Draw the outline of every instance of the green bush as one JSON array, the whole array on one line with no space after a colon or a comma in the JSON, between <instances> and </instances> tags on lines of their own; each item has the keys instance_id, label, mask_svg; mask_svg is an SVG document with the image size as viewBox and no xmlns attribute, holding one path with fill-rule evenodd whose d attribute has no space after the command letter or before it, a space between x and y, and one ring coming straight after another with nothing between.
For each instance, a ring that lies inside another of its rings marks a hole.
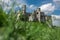
<instances>
[{"instance_id":1,"label":"green bush","mask_svg":"<svg viewBox=\"0 0 60 40\"><path fill-rule=\"evenodd\" d=\"M3 10L1 6L0 7L0 27L4 26L6 23L6 17L7 17L5 12Z\"/></svg>"}]
</instances>

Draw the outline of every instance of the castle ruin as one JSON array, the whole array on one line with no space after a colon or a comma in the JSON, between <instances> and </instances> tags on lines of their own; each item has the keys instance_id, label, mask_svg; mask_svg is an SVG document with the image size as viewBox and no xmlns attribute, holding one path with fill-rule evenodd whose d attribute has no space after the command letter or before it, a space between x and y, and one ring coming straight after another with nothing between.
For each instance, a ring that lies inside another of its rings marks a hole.
<instances>
[{"instance_id":1,"label":"castle ruin","mask_svg":"<svg viewBox=\"0 0 60 40\"><path fill-rule=\"evenodd\" d=\"M45 22L45 15L43 11L42 13L40 7L39 9L38 7L36 11L35 9L33 13L27 13L26 10L26 5L23 5L22 8L22 14L28 17L28 21L36 21L41 22Z\"/></svg>"}]
</instances>

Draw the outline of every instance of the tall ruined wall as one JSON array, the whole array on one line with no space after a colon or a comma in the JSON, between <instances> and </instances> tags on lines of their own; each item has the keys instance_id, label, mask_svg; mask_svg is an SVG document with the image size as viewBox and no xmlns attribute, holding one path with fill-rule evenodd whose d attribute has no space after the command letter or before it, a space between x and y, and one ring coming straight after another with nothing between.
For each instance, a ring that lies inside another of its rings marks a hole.
<instances>
[{"instance_id":1,"label":"tall ruined wall","mask_svg":"<svg viewBox=\"0 0 60 40\"><path fill-rule=\"evenodd\" d=\"M28 16L28 21L33 21L33 16L31 15Z\"/></svg>"},{"instance_id":2,"label":"tall ruined wall","mask_svg":"<svg viewBox=\"0 0 60 40\"><path fill-rule=\"evenodd\" d=\"M44 12L41 12L40 16L40 20L41 22L45 22L46 21Z\"/></svg>"},{"instance_id":3,"label":"tall ruined wall","mask_svg":"<svg viewBox=\"0 0 60 40\"><path fill-rule=\"evenodd\" d=\"M23 5L22 8L22 13L25 14L26 14L26 5Z\"/></svg>"},{"instance_id":4,"label":"tall ruined wall","mask_svg":"<svg viewBox=\"0 0 60 40\"><path fill-rule=\"evenodd\" d=\"M40 22L40 12L41 12L39 7L36 11L36 16L39 22Z\"/></svg>"},{"instance_id":5,"label":"tall ruined wall","mask_svg":"<svg viewBox=\"0 0 60 40\"><path fill-rule=\"evenodd\" d=\"M30 16L28 16L28 21L35 21L44 22L45 20L45 15L43 11L42 13L40 8L37 8L37 10L34 10L33 14L30 14ZM22 12L25 17L27 16L26 7L26 5L23 5L22 8Z\"/></svg>"},{"instance_id":6,"label":"tall ruined wall","mask_svg":"<svg viewBox=\"0 0 60 40\"><path fill-rule=\"evenodd\" d=\"M36 10L34 10L33 15L33 21L38 21L37 18Z\"/></svg>"},{"instance_id":7,"label":"tall ruined wall","mask_svg":"<svg viewBox=\"0 0 60 40\"><path fill-rule=\"evenodd\" d=\"M36 16L39 22L45 22L45 15L43 11L42 13L40 8L39 7L36 11Z\"/></svg>"},{"instance_id":8,"label":"tall ruined wall","mask_svg":"<svg viewBox=\"0 0 60 40\"><path fill-rule=\"evenodd\" d=\"M17 20L21 19L20 18L20 11L18 9L17 14Z\"/></svg>"}]
</instances>

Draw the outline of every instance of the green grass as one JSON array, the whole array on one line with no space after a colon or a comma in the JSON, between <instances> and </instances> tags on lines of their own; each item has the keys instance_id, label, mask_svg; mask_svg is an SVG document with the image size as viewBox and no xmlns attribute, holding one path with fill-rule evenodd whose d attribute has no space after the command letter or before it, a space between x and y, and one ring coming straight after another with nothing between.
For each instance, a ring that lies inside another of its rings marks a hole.
<instances>
[{"instance_id":1,"label":"green grass","mask_svg":"<svg viewBox=\"0 0 60 40\"><path fill-rule=\"evenodd\" d=\"M59 32L60 28L56 28L52 29L54 28L49 28L47 24L44 24L36 22L34 23L29 23L27 26L30 24L29 28L30 27L28 30L30 30L28 32L29 36L33 36L31 37L32 39L30 40L34 39L35 40L60 40L60 33L59 35L60 30Z\"/></svg>"},{"instance_id":2,"label":"green grass","mask_svg":"<svg viewBox=\"0 0 60 40\"><path fill-rule=\"evenodd\" d=\"M60 28L56 28L58 27L54 28L49 28L47 24L46 23L42 24L44 23L34 22L26 22L26 23L21 21L17 23L18 27L15 32L16 32L17 35L17 40L18 39L21 40L60 40ZM3 35L5 39L4 40L9 38L7 37L12 38L8 35L11 33L12 33L13 36L11 37L14 38L15 35L16 36L16 35L13 34L12 31L13 33L13 27L9 27L3 28L5 27L1 28L0 27L0 32L1 32L5 35ZM19 38L20 38L21 39L19 39Z\"/></svg>"}]
</instances>

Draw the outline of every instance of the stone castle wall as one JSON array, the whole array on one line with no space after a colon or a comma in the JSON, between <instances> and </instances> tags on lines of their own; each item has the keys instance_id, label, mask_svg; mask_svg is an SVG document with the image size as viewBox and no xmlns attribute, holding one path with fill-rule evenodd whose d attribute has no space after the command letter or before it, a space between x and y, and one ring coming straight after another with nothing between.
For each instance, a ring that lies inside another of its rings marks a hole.
<instances>
[{"instance_id":1,"label":"stone castle wall","mask_svg":"<svg viewBox=\"0 0 60 40\"><path fill-rule=\"evenodd\" d=\"M45 16L43 11L42 13L40 8L37 8L37 10L33 10L35 11L30 15L28 17L28 21L37 21L42 22L40 21L44 22L45 20ZM22 14L27 16L26 7L26 5L23 5L22 8Z\"/></svg>"}]
</instances>

